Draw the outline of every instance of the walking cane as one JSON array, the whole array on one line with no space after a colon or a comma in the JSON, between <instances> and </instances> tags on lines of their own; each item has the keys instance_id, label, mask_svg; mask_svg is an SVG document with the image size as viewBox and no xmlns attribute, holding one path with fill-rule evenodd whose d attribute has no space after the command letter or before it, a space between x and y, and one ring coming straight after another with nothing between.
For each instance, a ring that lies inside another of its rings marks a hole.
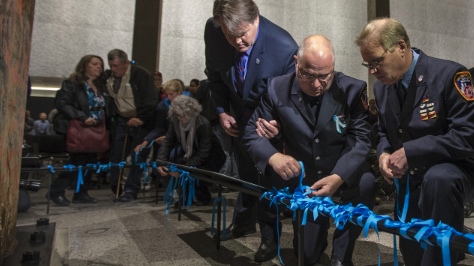
<instances>
[{"instance_id":1,"label":"walking cane","mask_svg":"<svg viewBox=\"0 0 474 266\"><path fill-rule=\"evenodd\" d=\"M118 180L116 194L115 202L117 202L118 196L119 196L119 192L121 184L121 180L123 172L123 168L120 168ZM128 136L129 127L127 126L125 137L122 154L121 162L125 160L124 158L125 152Z\"/></svg>"}]
</instances>

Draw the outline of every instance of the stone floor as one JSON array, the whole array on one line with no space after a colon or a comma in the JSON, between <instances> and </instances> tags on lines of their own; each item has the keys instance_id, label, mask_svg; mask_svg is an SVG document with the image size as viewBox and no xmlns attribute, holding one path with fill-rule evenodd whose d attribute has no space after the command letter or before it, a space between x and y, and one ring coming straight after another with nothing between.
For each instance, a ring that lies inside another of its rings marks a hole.
<instances>
[{"instance_id":1,"label":"stone floor","mask_svg":"<svg viewBox=\"0 0 474 266\"><path fill-rule=\"evenodd\" d=\"M99 199L98 204L72 204L67 207L50 206L50 215L46 215L45 188L37 192L30 192L33 206L27 212L18 214L18 226L32 224L39 218L46 217L56 224L56 233L51 265L63 265L76 266L89 265L93 266L106 265L228 265L282 265L277 257L270 262L258 263L253 261L254 254L258 250L260 239L258 232L247 237L222 242L220 250L216 250L216 242L210 235L212 205L200 207L194 206L182 212L182 220L178 221L177 210L171 208L168 214L162 199L156 205L154 201L155 190L147 191L144 199L141 193L138 200L130 203L114 203L108 185L104 185L101 189L91 189L90 195ZM360 237L357 243L353 261L355 265L378 265L379 253L382 266L393 265L393 236L386 233L380 233L380 240L371 229L367 238ZM291 218L282 217L283 231L281 238L281 257L285 265L297 265L297 259L293 253ZM226 219L228 225L231 221L234 201L238 192L224 193L228 205ZM383 201L374 211L380 214L391 214L394 201ZM330 245L317 265L329 265ZM458 265L474 265L474 257L469 255ZM467 218L465 224L474 228L474 218ZM71 200L73 191L68 189L66 196ZM217 191L211 190L214 199ZM335 230L333 225L330 234ZM161 188L159 194L164 195ZM398 259L402 260L400 253Z\"/></svg>"}]
</instances>

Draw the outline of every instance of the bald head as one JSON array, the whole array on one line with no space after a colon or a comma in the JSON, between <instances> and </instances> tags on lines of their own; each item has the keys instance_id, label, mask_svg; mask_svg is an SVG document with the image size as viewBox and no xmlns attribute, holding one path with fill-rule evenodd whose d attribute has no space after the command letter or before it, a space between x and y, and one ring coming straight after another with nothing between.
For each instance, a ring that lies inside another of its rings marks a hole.
<instances>
[{"instance_id":1,"label":"bald head","mask_svg":"<svg viewBox=\"0 0 474 266\"><path fill-rule=\"evenodd\" d=\"M319 35L313 35L304 39L299 48L297 53L298 61L302 61L304 56L309 54L321 58L329 58L332 60L333 66L335 62L334 49L329 39L323 36Z\"/></svg>"},{"instance_id":2,"label":"bald head","mask_svg":"<svg viewBox=\"0 0 474 266\"><path fill-rule=\"evenodd\" d=\"M314 35L306 38L300 46L297 55L295 58L295 70L299 85L302 91L312 97L316 97L326 92L330 87L334 78L334 64L335 60L334 51L331 42L326 37L318 35Z\"/></svg>"}]
</instances>

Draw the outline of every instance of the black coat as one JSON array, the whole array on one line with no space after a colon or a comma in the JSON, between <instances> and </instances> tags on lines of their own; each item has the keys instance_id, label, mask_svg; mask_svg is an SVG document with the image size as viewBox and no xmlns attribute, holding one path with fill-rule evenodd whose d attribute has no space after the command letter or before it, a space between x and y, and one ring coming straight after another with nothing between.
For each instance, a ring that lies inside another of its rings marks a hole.
<instances>
[{"instance_id":1,"label":"black coat","mask_svg":"<svg viewBox=\"0 0 474 266\"><path fill-rule=\"evenodd\" d=\"M428 169L434 165L446 162L463 162L467 165L474 165L474 99L470 99L462 95L456 85L455 78L469 73L465 67L457 63L428 56L420 50L416 50L419 55L402 109L400 105L394 84L384 85L378 80L374 85L374 91L379 117L379 129L380 141L377 147L377 155L379 156L383 153L392 153L403 147L405 151L410 175L421 178ZM472 83L470 88L465 88L472 93Z\"/></svg>"},{"instance_id":2,"label":"black coat","mask_svg":"<svg viewBox=\"0 0 474 266\"><path fill-rule=\"evenodd\" d=\"M207 160L210 155L212 146L212 127L208 120L202 116L198 116L196 122L196 127L192 155L185 163L183 159L185 154L184 149L181 149L181 153L176 156L174 162L178 164L183 164L187 166L200 167ZM168 161L171 151L176 147L182 146L178 139L177 134L180 134L179 129L179 121L177 118L173 118L170 125L165 139L163 140L161 148L159 149L158 158L160 160Z\"/></svg>"},{"instance_id":3,"label":"black coat","mask_svg":"<svg viewBox=\"0 0 474 266\"><path fill-rule=\"evenodd\" d=\"M157 106L154 113L154 127L147 135L144 139L145 140L149 143L159 137L166 135L168 131L170 122L167 118L168 114L169 107L166 105L165 100L162 100Z\"/></svg>"},{"instance_id":4,"label":"black coat","mask_svg":"<svg viewBox=\"0 0 474 266\"><path fill-rule=\"evenodd\" d=\"M243 143L258 168L262 172L266 171L268 159L277 152L268 139L257 135L255 122L259 117L268 121L273 120L279 121L281 125L281 138L285 145L285 153L304 163L306 177L303 184L311 185L318 180L329 175L337 174L350 186L358 177L369 169L366 159L371 147L370 136L371 129L367 121L367 112L361 99L366 88L366 82L347 76L340 72L335 72L334 80L330 88L323 96L316 125L311 119L303 100L303 94L294 73L269 79L267 92L262 96L262 100L246 127ZM347 126L341 129L341 133L337 132L336 123L333 119L334 115L343 117Z\"/></svg>"},{"instance_id":5,"label":"black coat","mask_svg":"<svg viewBox=\"0 0 474 266\"><path fill-rule=\"evenodd\" d=\"M213 24L212 17L207 22L205 28L205 36L206 72L208 79L208 87L211 92L212 100L217 110L228 112L232 111L232 115L236 120L242 133L248 120L259 103L262 94L267 87L268 78L288 74L295 70L294 59L298 46L289 33L280 27L260 15L259 33L248 60L246 77L244 83L243 94L242 98L237 92L232 81L233 78L237 52L235 48L230 45L223 34L221 27Z\"/></svg>"},{"instance_id":6,"label":"black coat","mask_svg":"<svg viewBox=\"0 0 474 266\"><path fill-rule=\"evenodd\" d=\"M78 84L72 79L65 79L62 84L61 89L57 91L54 106L58 110L58 114L54 120L54 130L60 134L66 134L69 127L69 120L76 119L76 120L85 121L89 116L89 100L88 95L84 87L84 84ZM98 84L94 83L101 93L105 101L105 113L107 125L109 125L109 120L115 113L115 103L108 93L105 84Z\"/></svg>"}]
</instances>

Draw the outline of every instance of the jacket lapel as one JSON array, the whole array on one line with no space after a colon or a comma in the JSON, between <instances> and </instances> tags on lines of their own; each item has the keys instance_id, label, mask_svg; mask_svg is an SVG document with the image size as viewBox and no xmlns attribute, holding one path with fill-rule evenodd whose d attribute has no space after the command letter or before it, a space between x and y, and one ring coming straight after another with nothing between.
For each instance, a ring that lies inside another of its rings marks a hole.
<instances>
[{"instance_id":1,"label":"jacket lapel","mask_svg":"<svg viewBox=\"0 0 474 266\"><path fill-rule=\"evenodd\" d=\"M265 19L260 15L259 24L259 31L257 40L254 45L248 59L246 77L245 77L243 93L243 99L247 99L249 95L252 88L252 84L253 84L257 76L259 69L263 65L264 61L264 57L266 37L265 33L266 31Z\"/></svg>"},{"instance_id":2,"label":"jacket lapel","mask_svg":"<svg viewBox=\"0 0 474 266\"><path fill-rule=\"evenodd\" d=\"M295 106L301 114L305 119L308 124L313 125L313 123L310 118L308 114L304 104L302 92L297 81L295 74L292 75L294 75L292 89L291 87L290 97Z\"/></svg>"},{"instance_id":3,"label":"jacket lapel","mask_svg":"<svg viewBox=\"0 0 474 266\"><path fill-rule=\"evenodd\" d=\"M324 94L326 94L323 98L320 109L317 122L315 129L315 132L321 132L321 129L330 121L331 121L337 110L340 106L342 101L341 102L340 97L344 94L341 94L337 79L335 78L329 90ZM333 74L337 77L337 73ZM343 114L343 112L340 113Z\"/></svg>"},{"instance_id":4,"label":"jacket lapel","mask_svg":"<svg viewBox=\"0 0 474 266\"><path fill-rule=\"evenodd\" d=\"M427 84L423 81L423 77L426 73L426 61L427 57L420 51L420 55L411 79L407 94L406 100L401 111L400 116L400 123L402 123L412 114L413 110L419 106L423 96L427 88Z\"/></svg>"}]
</instances>

